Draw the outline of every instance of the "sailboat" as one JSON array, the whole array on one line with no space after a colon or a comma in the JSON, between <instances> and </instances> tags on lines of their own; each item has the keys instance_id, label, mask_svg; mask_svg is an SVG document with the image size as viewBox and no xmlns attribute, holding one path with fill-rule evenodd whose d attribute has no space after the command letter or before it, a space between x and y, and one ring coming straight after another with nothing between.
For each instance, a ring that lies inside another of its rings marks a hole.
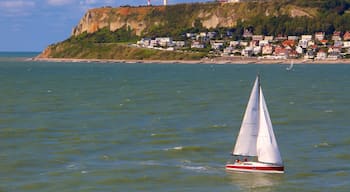
<instances>
[{"instance_id":1,"label":"sailboat","mask_svg":"<svg viewBox=\"0 0 350 192\"><path fill-rule=\"evenodd\" d=\"M294 64L292 60L290 64L287 68L286 66L286 70L288 71L293 69L293 64Z\"/></svg>"},{"instance_id":2,"label":"sailboat","mask_svg":"<svg viewBox=\"0 0 350 192\"><path fill-rule=\"evenodd\" d=\"M232 155L237 158L234 162L230 162L226 164L226 170L233 171L255 172L272 173L284 173L284 167L277 143L274 133L270 117L260 83L260 77L258 75L253 86L241 126Z\"/></svg>"}]
</instances>

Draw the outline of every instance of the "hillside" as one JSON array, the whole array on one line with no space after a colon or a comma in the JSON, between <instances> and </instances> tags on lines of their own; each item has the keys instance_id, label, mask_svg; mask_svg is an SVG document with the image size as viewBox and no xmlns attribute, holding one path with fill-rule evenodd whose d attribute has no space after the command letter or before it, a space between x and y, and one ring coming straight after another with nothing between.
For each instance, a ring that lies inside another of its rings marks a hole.
<instances>
[{"instance_id":1,"label":"hillside","mask_svg":"<svg viewBox=\"0 0 350 192\"><path fill-rule=\"evenodd\" d=\"M182 4L167 6L147 6L133 7L127 6L115 8L109 7L97 8L88 10L76 27L72 30L72 36L63 42L52 45L47 48L39 57L62 57L83 58L98 57L100 58L111 57L118 59L134 58L139 57L140 52L136 51L131 51L132 55L126 52L131 50L122 47L119 51L119 56L110 51L120 48L120 42L134 42L142 37L155 37L168 36L172 37L176 40L183 40L183 34L187 32L196 32L210 30L222 31L229 30L233 32L233 39L237 39L241 38L243 29L250 29L254 34L273 35L283 34L290 35L312 34L317 31L324 31L327 35L332 34L335 30L342 31L350 30L350 15L349 10L350 4L350 0L311 0L307 1L301 0L267 0L263 1L256 1L236 3L204 3ZM184 59L197 58L199 54L193 54L191 51L186 53L174 52L170 54L165 54L160 51L153 50L154 54L151 58L147 56L140 56L144 59L165 59L159 55L172 55L175 57ZM103 47L106 53L101 53L97 54L99 47ZM74 47L71 53L67 53L68 47ZM113 43L104 46L103 43Z\"/></svg>"}]
</instances>

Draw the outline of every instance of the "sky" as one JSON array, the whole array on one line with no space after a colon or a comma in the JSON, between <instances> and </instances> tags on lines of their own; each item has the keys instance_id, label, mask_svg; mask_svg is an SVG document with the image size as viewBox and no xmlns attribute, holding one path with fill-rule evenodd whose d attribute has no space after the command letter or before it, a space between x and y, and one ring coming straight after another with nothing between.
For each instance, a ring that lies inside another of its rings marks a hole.
<instances>
[{"instance_id":1,"label":"sky","mask_svg":"<svg viewBox=\"0 0 350 192\"><path fill-rule=\"evenodd\" d=\"M120 7L118 6L127 5L138 6L147 4L147 0L0 0L0 51L28 51L39 52L49 45L69 38L73 28L77 25L79 21L88 9L105 6ZM168 4L188 3L209 1L207 0L168 0ZM164 0L151 0L152 5L161 5Z\"/></svg>"}]
</instances>

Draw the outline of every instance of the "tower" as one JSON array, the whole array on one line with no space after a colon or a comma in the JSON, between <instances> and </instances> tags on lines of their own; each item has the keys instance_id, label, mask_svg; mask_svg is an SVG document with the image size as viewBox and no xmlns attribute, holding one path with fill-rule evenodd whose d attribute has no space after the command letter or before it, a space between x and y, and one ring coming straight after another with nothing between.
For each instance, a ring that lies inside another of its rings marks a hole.
<instances>
[{"instance_id":1,"label":"tower","mask_svg":"<svg viewBox=\"0 0 350 192\"><path fill-rule=\"evenodd\" d=\"M147 5L150 6L151 6L151 1L149 0L147 0Z\"/></svg>"},{"instance_id":2,"label":"tower","mask_svg":"<svg viewBox=\"0 0 350 192\"><path fill-rule=\"evenodd\" d=\"M166 6L168 1L167 0L163 0L164 7L165 6Z\"/></svg>"}]
</instances>

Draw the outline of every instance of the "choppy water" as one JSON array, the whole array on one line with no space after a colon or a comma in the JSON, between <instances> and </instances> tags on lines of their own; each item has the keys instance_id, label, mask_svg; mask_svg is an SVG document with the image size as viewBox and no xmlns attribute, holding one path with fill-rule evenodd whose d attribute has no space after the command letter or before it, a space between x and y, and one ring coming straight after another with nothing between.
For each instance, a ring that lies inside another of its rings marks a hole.
<instances>
[{"instance_id":1,"label":"choppy water","mask_svg":"<svg viewBox=\"0 0 350 192\"><path fill-rule=\"evenodd\" d=\"M0 191L195 191L350 191L350 185L350 125L349 121L350 99L350 65L295 65L293 71L286 71L284 65L222 65L138 64L62 63L30 62L3 58L0 62ZM251 88L257 72L262 75L262 84L286 170L285 174L264 174L226 173L224 166L235 141Z\"/></svg>"}]
</instances>

